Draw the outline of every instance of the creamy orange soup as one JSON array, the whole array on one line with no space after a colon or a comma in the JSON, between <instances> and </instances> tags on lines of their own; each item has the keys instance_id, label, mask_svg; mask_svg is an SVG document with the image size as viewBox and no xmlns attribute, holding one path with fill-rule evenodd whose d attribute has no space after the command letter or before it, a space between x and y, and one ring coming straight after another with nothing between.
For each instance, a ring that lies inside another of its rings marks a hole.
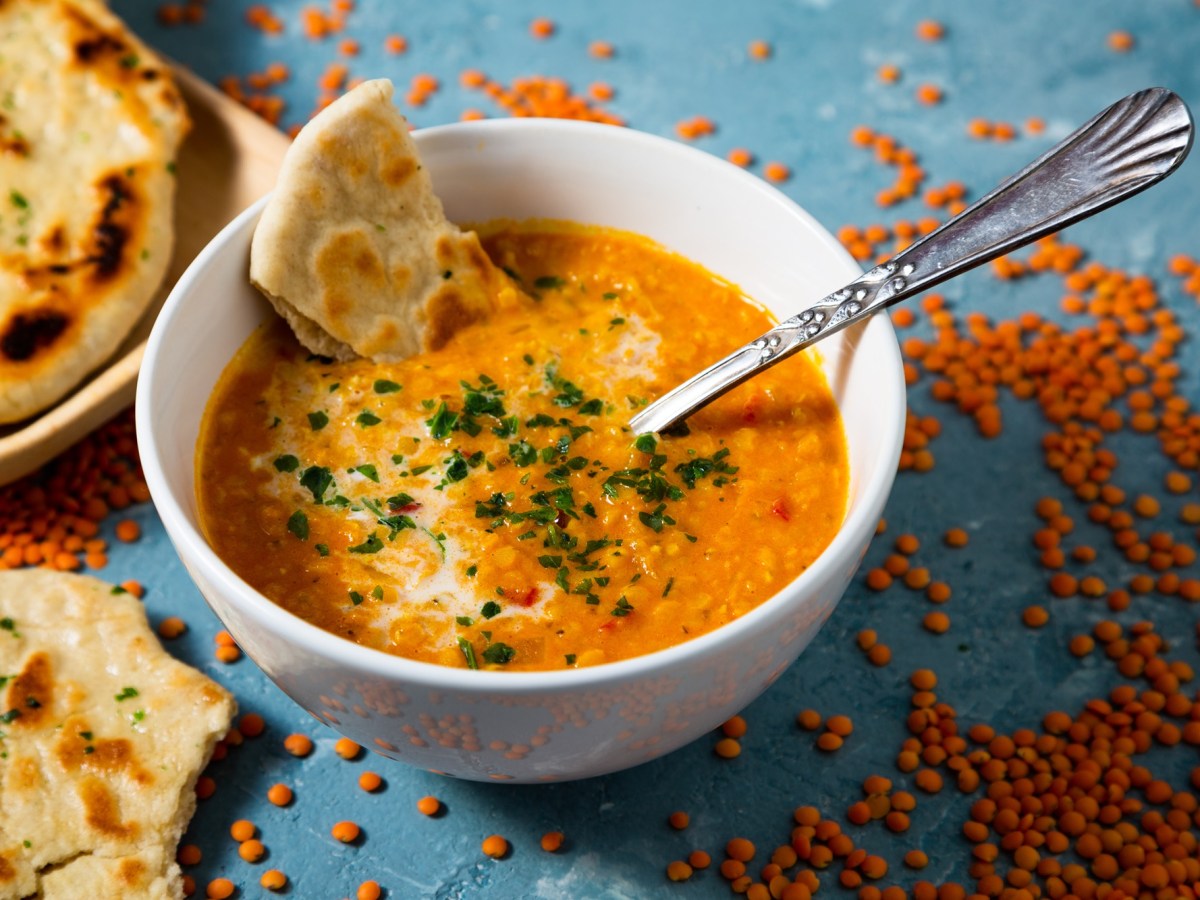
<instances>
[{"instance_id":1,"label":"creamy orange soup","mask_svg":"<svg viewBox=\"0 0 1200 900\"><path fill-rule=\"evenodd\" d=\"M499 223L482 230L487 251L534 299L529 305L467 328L442 349L395 364L334 362L307 354L280 321L260 327L228 366L206 410L196 459L202 528L217 553L252 586L294 614L346 639L404 657L458 667L522 670L588 666L645 654L709 632L755 607L801 573L829 543L843 519L848 479L845 441L838 412L818 365L804 353L770 370L693 416L684 435L636 437L628 428L629 417L651 399L771 326L769 314L708 271L633 234L554 223Z\"/></svg>"}]
</instances>

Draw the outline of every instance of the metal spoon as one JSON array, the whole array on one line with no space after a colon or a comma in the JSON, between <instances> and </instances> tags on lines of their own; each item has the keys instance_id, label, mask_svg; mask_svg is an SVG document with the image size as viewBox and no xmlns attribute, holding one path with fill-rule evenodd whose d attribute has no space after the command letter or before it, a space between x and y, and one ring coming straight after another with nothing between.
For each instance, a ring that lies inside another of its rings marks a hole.
<instances>
[{"instance_id":1,"label":"metal spoon","mask_svg":"<svg viewBox=\"0 0 1200 900\"><path fill-rule=\"evenodd\" d=\"M892 258L674 388L630 420L634 434L664 431L755 374L825 337L946 280L1113 205L1163 179L1180 165L1190 149L1193 137L1192 119L1186 105L1176 94L1162 87L1138 91L1110 106L1049 151L1004 182L965 211Z\"/></svg>"}]
</instances>

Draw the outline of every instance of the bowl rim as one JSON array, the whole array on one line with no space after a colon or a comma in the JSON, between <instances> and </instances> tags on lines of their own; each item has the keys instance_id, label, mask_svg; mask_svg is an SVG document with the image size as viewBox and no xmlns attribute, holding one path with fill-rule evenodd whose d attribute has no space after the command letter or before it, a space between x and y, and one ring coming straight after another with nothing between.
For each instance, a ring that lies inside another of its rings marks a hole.
<instances>
[{"instance_id":1,"label":"bowl rim","mask_svg":"<svg viewBox=\"0 0 1200 900\"><path fill-rule=\"evenodd\" d=\"M522 695L572 691L650 677L670 670L685 671L686 665L718 646L730 643L790 602L807 583L825 580L854 553L854 535L872 531L895 474L904 430L905 396L899 345L888 316L881 315L864 324L860 346L869 336L881 345L882 365L895 371L896 378L880 380L880 408L891 402L896 415L873 453L880 461L871 477L861 484L858 507L849 511L835 535L810 566L773 595L739 617L694 639L634 657L577 669L522 671L469 670L405 658L347 640L312 624L271 601L244 581L215 553L166 481L150 411L155 407L162 345L198 280L217 256L227 253L250 219L258 218L270 195L255 202L224 227L193 260L170 292L148 339L136 396L135 423L145 476L156 508L180 556L225 596L245 607L278 638L333 666L370 671L373 676L408 684L474 694ZM748 189L781 206L808 229L829 254L847 269L848 280L862 270L832 234L795 201L754 175L702 150L656 135L608 125L567 120L515 118L453 123L414 131L418 147L425 142L451 139L468 147L494 135L543 131L568 135L588 141L613 140L639 145L725 178L738 179Z\"/></svg>"}]
</instances>

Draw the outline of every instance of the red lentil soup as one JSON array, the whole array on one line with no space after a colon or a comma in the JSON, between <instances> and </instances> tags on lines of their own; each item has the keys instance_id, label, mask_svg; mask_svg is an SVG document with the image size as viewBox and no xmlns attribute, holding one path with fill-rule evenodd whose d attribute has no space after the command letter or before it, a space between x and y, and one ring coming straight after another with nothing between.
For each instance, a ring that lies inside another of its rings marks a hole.
<instances>
[{"instance_id":1,"label":"red lentil soup","mask_svg":"<svg viewBox=\"0 0 1200 900\"><path fill-rule=\"evenodd\" d=\"M206 410L196 460L201 525L214 550L248 583L285 609L339 636L395 655L457 667L534 670L587 666L637 656L705 634L759 605L802 572L829 543L843 520L848 481L846 445L838 410L817 362L805 353L772 369L692 417L684 434L639 437L628 431L629 416L657 395L771 326L769 314L703 268L632 233L543 221L494 223L480 230L487 250L530 294L532 302L461 331L444 348L397 363L335 362L310 355L278 320L256 330L224 372Z\"/></svg>"}]
</instances>

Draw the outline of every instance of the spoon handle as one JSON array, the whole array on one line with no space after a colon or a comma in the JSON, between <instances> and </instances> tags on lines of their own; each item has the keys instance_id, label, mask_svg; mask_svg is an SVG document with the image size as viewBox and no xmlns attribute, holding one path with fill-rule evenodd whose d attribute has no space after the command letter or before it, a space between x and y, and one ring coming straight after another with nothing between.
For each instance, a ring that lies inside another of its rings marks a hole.
<instances>
[{"instance_id":1,"label":"spoon handle","mask_svg":"<svg viewBox=\"0 0 1200 900\"><path fill-rule=\"evenodd\" d=\"M954 218L881 265L799 313L662 396L630 421L634 433L658 432L670 427L753 375L817 341L913 295L1117 203L1166 177L1182 162L1191 147L1193 131L1190 113L1178 95L1163 88L1152 88L1133 93L1108 108Z\"/></svg>"}]
</instances>

